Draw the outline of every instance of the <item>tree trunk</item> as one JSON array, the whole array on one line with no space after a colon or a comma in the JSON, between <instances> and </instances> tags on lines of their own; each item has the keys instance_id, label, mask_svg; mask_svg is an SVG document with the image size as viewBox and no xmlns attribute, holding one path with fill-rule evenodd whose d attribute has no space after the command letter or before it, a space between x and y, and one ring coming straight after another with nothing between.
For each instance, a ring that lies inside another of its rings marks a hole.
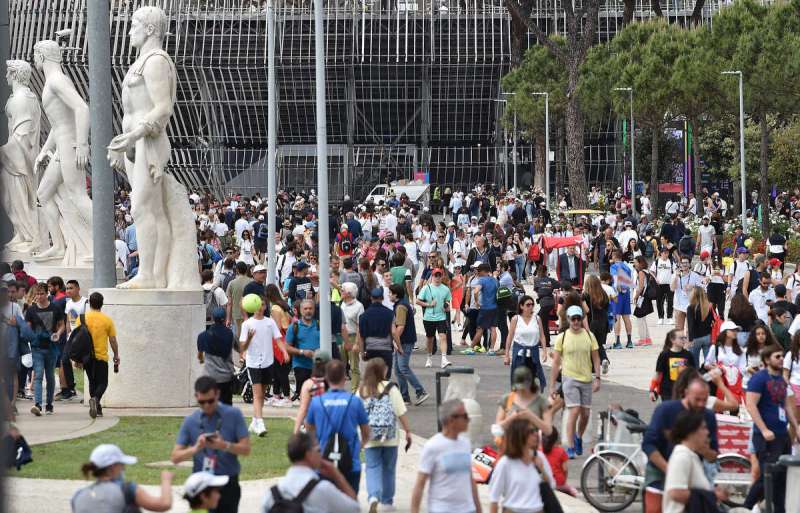
<instances>
[{"instance_id":1,"label":"tree trunk","mask_svg":"<svg viewBox=\"0 0 800 513\"><path fill-rule=\"evenodd\" d=\"M634 0L623 0L624 7L623 10L623 25L626 25L633 21L636 1Z\"/></svg>"},{"instance_id":2,"label":"tree trunk","mask_svg":"<svg viewBox=\"0 0 800 513\"><path fill-rule=\"evenodd\" d=\"M702 18L702 11L706 0L696 0L694 8L692 13L691 20L691 26L697 26L701 24Z\"/></svg>"},{"instance_id":3,"label":"tree trunk","mask_svg":"<svg viewBox=\"0 0 800 513\"><path fill-rule=\"evenodd\" d=\"M568 186L571 192L572 201L575 208L588 208L588 192L584 159L584 115L580 108L578 97L576 91L579 74L578 65L574 64L568 68L569 80L568 91L573 92L568 97L566 108L566 120L567 166Z\"/></svg>"},{"instance_id":4,"label":"tree trunk","mask_svg":"<svg viewBox=\"0 0 800 513\"><path fill-rule=\"evenodd\" d=\"M766 238L770 236L770 197L768 173L769 130L768 121L766 115L762 115L759 122L760 128L760 169L759 192L759 205L761 206L762 218L761 227L763 236Z\"/></svg>"},{"instance_id":5,"label":"tree trunk","mask_svg":"<svg viewBox=\"0 0 800 513\"><path fill-rule=\"evenodd\" d=\"M659 0L651 0L651 8L656 17L663 17L664 15L662 10L660 4Z\"/></svg>"},{"instance_id":6,"label":"tree trunk","mask_svg":"<svg viewBox=\"0 0 800 513\"><path fill-rule=\"evenodd\" d=\"M527 38L528 28L526 24L518 21L512 15L511 20L511 67L516 67L521 63L523 55L527 48ZM520 0L519 3L521 14L527 18L531 13L533 5L533 0Z\"/></svg>"},{"instance_id":7,"label":"tree trunk","mask_svg":"<svg viewBox=\"0 0 800 513\"><path fill-rule=\"evenodd\" d=\"M658 208L659 159L659 128L653 128L651 135L651 166L650 189L650 199L653 212L654 214Z\"/></svg>"},{"instance_id":8,"label":"tree trunk","mask_svg":"<svg viewBox=\"0 0 800 513\"><path fill-rule=\"evenodd\" d=\"M536 187L540 187L544 192L546 189L546 181L545 183L546 173L545 138L543 133L537 132L534 138L535 152L535 158L533 183Z\"/></svg>"}]
</instances>

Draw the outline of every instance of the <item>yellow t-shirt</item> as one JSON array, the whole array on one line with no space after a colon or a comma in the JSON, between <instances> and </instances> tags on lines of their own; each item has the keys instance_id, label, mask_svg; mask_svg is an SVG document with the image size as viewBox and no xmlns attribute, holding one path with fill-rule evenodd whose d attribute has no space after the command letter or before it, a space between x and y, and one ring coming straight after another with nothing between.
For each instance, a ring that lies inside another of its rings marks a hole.
<instances>
[{"instance_id":1,"label":"yellow t-shirt","mask_svg":"<svg viewBox=\"0 0 800 513\"><path fill-rule=\"evenodd\" d=\"M114 324L110 317L100 311L90 310L85 313L86 324L92 337L95 355L95 359L109 362L108 345L108 341L109 337L116 337L116 332ZM80 317L76 322L76 327L80 325Z\"/></svg>"},{"instance_id":2,"label":"yellow t-shirt","mask_svg":"<svg viewBox=\"0 0 800 513\"><path fill-rule=\"evenodd\" d=\"M571 378L581 382L591 382L592 378L592 360L591 351L600 350L597 341L593 334L583 329L580 333L576 334L569 329L556 337L556 341L553 349L561 354L562 362L562 376Z\"/></svg>"}]
</instances>

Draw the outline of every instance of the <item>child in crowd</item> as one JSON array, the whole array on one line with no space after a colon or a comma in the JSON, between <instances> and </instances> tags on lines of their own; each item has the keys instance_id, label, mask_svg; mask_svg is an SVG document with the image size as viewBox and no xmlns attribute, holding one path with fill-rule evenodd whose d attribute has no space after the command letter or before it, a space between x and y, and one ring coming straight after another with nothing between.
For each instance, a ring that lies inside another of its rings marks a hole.
<instances>
[{"instance_id":1,"label":"child in crowd","mask_svg":"<svg viewBox=\"0 0 800 513\"><path fill-rule=\"evenodd\" d=\"M567 483L568 469L568 464L569 458L564 448L561 446L559 432L554 426L549 436L542 434L542 451L545 455L551 468L556 485L557 490L575 497L578 495L578 491L572 486Z\"/></svg>"}]
</instances>

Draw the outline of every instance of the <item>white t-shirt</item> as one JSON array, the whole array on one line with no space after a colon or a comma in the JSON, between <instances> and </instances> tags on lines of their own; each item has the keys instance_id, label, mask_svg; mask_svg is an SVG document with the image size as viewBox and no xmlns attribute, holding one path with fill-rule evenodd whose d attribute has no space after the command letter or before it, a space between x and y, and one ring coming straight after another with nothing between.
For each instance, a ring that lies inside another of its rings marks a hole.
<instances>
[{"instance_id":1,"label":"white t-shirt","mask_svg":"<svg viewBox=\"0 0 800 513\"><path fill-rule=\"evenodd\" d=\"M115 251L116 255L115 257L116 261L115 266L120 267L127 272L128 268L128 260L130 251L126 243L119 239L115 239Z\"/></svg>"},{"instance_id":2,"label":"white t-shirt","mask_svg":"<svg viewBox=\"0 0 800 513\"><path fill-rule=\"evenodd\" d=\"M496 463L489 486L490 501L499 503L502 501L503 508L519 513L535 513L542 510L544 506L541 499L540 490L541 476L533 462L526 464L520 459L514 459L504 456ZM550 468L544 455L539 453L540 460L544 463L543 468L551 484L554 482Z\"/></svg>"},{"instance_id":3,"label":"white t-shirt","mask_svg":"<svg viewBox=\"0 0 800 513\"><path fill-rule=\"evenodd\" d=\"M88 299L84 297L80 297L78 301L74 301L70 298L67 299L65 307L65 313L70 326L70 331L75 328L77 320L81 314L85 314L87 310Z\"/></svg>"},{"instance_id":4,"label":"white t-shirt","mask_svg":"<svg viewBox=\"0 0 800 513\"><path fill-rule=\"evenodd\" d=\"M671 282L675 268L676 267L673 261L669 259L665 260L658 258L651 264L650 271L653 272L656 278L656 282L659 284L669 285Z\"/></svg>"},{"instance_id":5,"label":"white t-shirt","mask_svg":"<svg viewBox=\"0 0 800 513\"><path fill-rule=\"evenodd\" d=\"M682 490L695 489L714 490L706 477L700 457L683 444L678 444L674 449L669 459L664 488L664 494L662 500L662 513L684 513L687 506L670 499L668 491L673 489Z\"/></svg>"},{"instance_id":6,"label":"white t-shirt","mask_svg":"<svg viewBox=\"0 0 800 513\"><path fill-rule=\"evenodd\" d=\"M731 286L735 291L737 288L739 283L743 278L749 269L749 265L747 261L741 261L737 259L727 268L726 274L732 276L731 282Z\"/></svg>"},{"instance_id":7,"label":"white t-shirt","mask_svg":"<svg viewBox=\"0 0 800 513\"><path fill-rule=\"evenodd\" d=\"M758 318L768 325L770 324L769 317L769 306L766 301L775 301L776 297L773 289L770 286L766 291L762 291L760 286L750 291L748 298L751 304L755 310Z\"/></svg>"},{"instance_id":8,"label":"white t-shirt","mask_svg":"<svg viewBox=\"0 0 800 513\"><path fill-rule=\"evenodd\" d=\"M355 300L349 304L345 301L341 303L340 307L343 313L349 335L357 333L359 318L364 312L363 304L359 300Z\"/></svg>"},{"instance_id":9,"label":"white t-shirt","mask_svg":"<svg viewBox=\"0 0 800 513\"><path fill-rule=\"evenodd\" d=\"M255 334L246 352L246 365L250 368L268 368L273 364L274 358L272 341L281 339L281 333L277 325L271 318L267 317L260 319L253 317L246 320L242 325L240 337L240 342L246 342L250 330L254 330Z\"/></svg>"},{"instance_id":10,"label":"white t-shirt","mask_svg":"<svg viewBox=\"0 0 800 513\"><path fill-rule=\"evenodd\" d=\"M686 313L689 303L689 294L694 287L698 286L703 287L703 280L701 276L694 272L689 272L687 276L676 276L676 288L674 292L673 305L675 310Z\"/></svg>"},{"instance_id":11,"label":"white t-shirt","mask_svg":"<svg viewBox=\"0 0 800 513\"><path fill-rule=\"evenodd\" d=\"M708 226L702 225L698 228L698 236L700 244L701 250L707 250L711 251L713 247L714 241L716 234L714 227L709 224Z\"/></svg>"},{"instance_id":12,"label":"white t-shirt","mask_svg":"<svg viewBox=\"0 0 800 513\"><path fill-rule=\"evenodd\" d=\"M794 318L788 330L788 333L793 337L796 332L800 330L800 315L799 315Z\"/></svg>"},{"instance_id":13,"label":"white t-shirt","mask_svg":"<svg viewBox=\"0 0 800 513\"><path fill-rule=\"evenodd\" d=\"M790 371L789 382L791 385L800 386L800 361L793 361L793 356L791 351L788 351L784 357L783 364L783 368L788 371Z\"/></svg>"},{"instance_id":14,"label":"white t-shirt","mask_svg":"<svg viewBox=\"0 0 800 513\"><path fill-rule=\"evenodd\" d=\"M473 500L472 491L471 450L469 439L463 433L455 441L438 432L423 447L419 465L419 471L429 476L428 513L469 513L477 510Z\"/></svg>"}]
</instances>

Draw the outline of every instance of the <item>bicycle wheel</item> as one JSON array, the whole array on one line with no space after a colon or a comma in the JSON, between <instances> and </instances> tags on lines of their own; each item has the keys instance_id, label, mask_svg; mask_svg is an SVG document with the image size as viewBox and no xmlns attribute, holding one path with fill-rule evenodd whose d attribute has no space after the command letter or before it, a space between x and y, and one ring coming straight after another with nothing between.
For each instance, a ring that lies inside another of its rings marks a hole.
<instances>
[{"instance_id":1,"label":"bicycle wheel","mask_svg":"<svg viewBox=\"0 0 800 513\"><path fill-rule=\"evenodd\" d=\"M635 501L642 486L643 477L641 477L639 471L626 455L615 451L604 451L590 457L584 465L581 474L581 489L584 496L589 503L598 510L609 513L623 511Z\"/></svg>"},{"instance_id":2,"label":"bicycle wheel","mask_svg":"<svg viewBox=\"0 0 800 513\"><path fill-rule=\"evenodd\" d=\"M719 456L718 461L720 468L720 472L715 479L715 483L723 486L729 491L729 499L723 502L728 506L733 507L742 507L752 483L751 472L751 465L749 459L737 453L724 454Z\"/></svg>"}]
</instances>

